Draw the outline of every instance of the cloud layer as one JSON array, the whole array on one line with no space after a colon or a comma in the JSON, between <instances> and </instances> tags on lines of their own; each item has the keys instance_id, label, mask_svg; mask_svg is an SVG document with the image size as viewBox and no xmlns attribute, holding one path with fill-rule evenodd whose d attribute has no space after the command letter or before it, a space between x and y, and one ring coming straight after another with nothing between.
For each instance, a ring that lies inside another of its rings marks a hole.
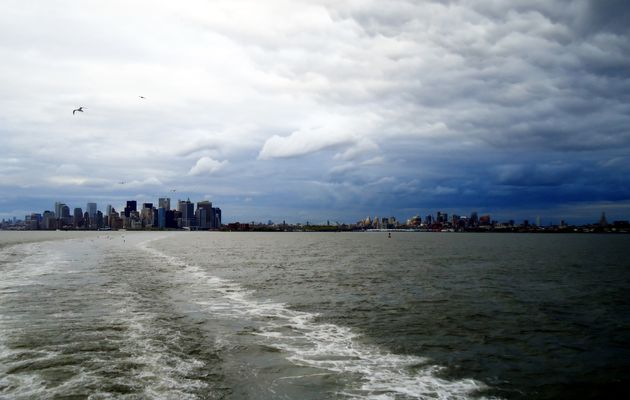
<instances>
[{"instance_id":1,"label":"cloud layer","mask_svg":"<svg viewBox=\"0 0 630 400\"><path fill-rule=\"evenodd\" d=\"M210 198L224 209L225 219L352 220L368 213L404 217L438 210L468 214L472 209L512 218L530 218L536 214L592 220L600 215L590 206L607 204L614 216L628 218L630 197L630 57L629 6L623 1L391 1L386 4L374 1L189 1L186 7L155 1L84 3L57 1L28 3L9 0L0 16L0 179L0 217L48 209L58 200L83 207L88 200L120 206L126 198L151 199L171 192L193 199ZM83 114L71 115L77 106L87 107Z\"/></svg>"}]
</instances>

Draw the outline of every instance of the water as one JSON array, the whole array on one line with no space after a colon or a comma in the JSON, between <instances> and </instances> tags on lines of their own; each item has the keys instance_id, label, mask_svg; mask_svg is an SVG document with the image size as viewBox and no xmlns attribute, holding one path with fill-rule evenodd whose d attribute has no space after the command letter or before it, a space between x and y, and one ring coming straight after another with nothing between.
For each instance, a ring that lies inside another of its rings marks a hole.
<instances>
[{"instance_id":1,"label":"water","mask_svg":"<svg viewBox=\"0 0 630 400\"><path fill-rule=\"evenodd\" d=\"M150 232L64 233L0 232L0 398L256 399L577 398L625 397L630 365L630 236L583 235L439 234L395 233L390 240L382 233L325 234Z\"/></svg>"}]
</instances>

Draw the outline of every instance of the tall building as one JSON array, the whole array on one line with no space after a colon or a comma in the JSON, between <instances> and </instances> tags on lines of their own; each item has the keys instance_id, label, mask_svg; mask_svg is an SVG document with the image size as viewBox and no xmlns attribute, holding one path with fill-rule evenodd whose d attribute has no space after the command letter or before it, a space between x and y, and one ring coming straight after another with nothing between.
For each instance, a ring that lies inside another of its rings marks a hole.
<instances>
[{"instance_id":1,"label":"tall building","mask_svg":"<svg viewBox=\"0 0 630 400\"><path fill-rule=\"evenodd\" d=\"M222 224L222 222L221 209L217 207L213 208L212 207L213 215L213 223L211 227L213 229L220 229Z\"/></svg>"},{"instance_id":2,"label":"tall building","mask_svg":"<svg viewBox=\"0 0 630 400\"><path fill-rule=\"evenodd\" d=\"M469 221L469 225L472 227L477 227L479 224L479 219L477 211L473 211L471 214Z\"/></svg>"},{"instance_id":3,"label":"tall building","mask_svg":"<svg viewBox=\"0 0 630 400\"><path fill-rule=\"evenodd\" d=\"M41 214L37 213L31 213L28 220L27 228L32 230L36 230L41 228L41 224L43 220L43 218ZM26 219L25 217L25 221L26 223Z\"/></svg>"},{"instance_id":4,"label":"tall building","mask_svg":"<svg viewBox=\"0 0 630 400\"><path fill-rule=\"evenodd\" d=\"M95 219L97 211L97 205L98 204L90 202L92 203L87 203L86 210L90 217L90 220Z\"/></svg>"},{"instance_id":5,"label":"tall building","mask_svg":"<svg viewBox=\"0 0 630 400\"><path fill-rule=\"evenodd\" d=\"M61 212L61 208L64 204L61 202L55 202L54 209L54 214L56 218L60 218Z\"/></svg>"},{"instance_id":6,"label":"tall building","mask_svg":"<svg viewBox=\"0 0 630 400\"><path fill-rule=\"evenodd\" d=\"M143 207L141 211L141 218L143 226L148 227L150 227L154 226L154 213L153 204L151 203L143 203Z\"/></svg>"},{"instance_id":7,"label":"tall building","mask_svg":"<svg viewBox=\"0 0 630 400\"><path fill-rule=\"evenodd\" d=\"M83 226L83 212L81 208L74 208L73 217L73 221L75 228L78 227Z\"/></svg>"},{"instance_id":8,"label":"tall building","mask_svg":"<svg viewBox=\"0 0 630 400\"><path fill-rule=\"evenodd\" d=\"M87 203L86 210L86 211L89 216L89 225L87 224L85 225L91 229L96 229L97 227L96 222L97 222L96 218L97 214L97 205L98 204L90 202L92 203Z\"/></svg>"},{"instance_id":9,"label":"tall building","mask_svg":"<svg viewBox=\"0 0 630 400\"><path fill-rule=\"evenodd\" d=\"M60 215L59 213L58 220L59 218L61 222L61 226L70 224L71 220L70 215L70 211L69 207L65 204L63 204L60 210Z\"/></svg>"},{"instance_id":10,"label":"tall building","mask_svg":"<svg viewBox=\"0 0 630 400\"><path fill-rule=\"evenodd\" d=\"M166 226L166 216L167 210L163 207L159 207L157 211L158 211L158 221L157 225L159 229L164 229Z\"/></svg>"},{"instance_id":11,"label":"tall building","mask_svg":"<svg viewBox=\"0 0 630 400\"><path fill-rule=\"evenodd\" d=\"M213 228L213 218L212 203L209 201L202 201L197 203L197 213L196 211L197 222L200 229L208 229Z\"/></svg>"},{"instance_id":12,"label":"tall building","mask_svg":"<svg viewBox=\"0 0 630 400\"><path fill-rule=\"evenodd\" d=\"M428 214L425 218L425 223L428 227L429 226L433 224L433 218L431 214Z\"/></svg>"},{"instance_id":13,"label":"tall building","mask_svg":"<svg viewBox=\"0 0 630 400\"><path fill-rule=\"evenodd\" d=\"M479 217L479 225L484 226L492 225L491 224L491 219L490 215L483 215Z\"/></svg>"},{"instance_id":14,"label":"tall building","mask_svg":"<svg viewBox=\"0 0 630 400\"><path fill-rule=\"evenodd\" d=\"M183 228L184 227L189 227L196 226L195 221L194 208L194 204L188 199L187 201L183 201L179 200L178 203L177 211L181 213L181 220L178 226Z\"/></svg>"},{"instance_id":15,"label":"tall building","mask_svg":"<svg viewBox=\"0 0 630 400\"><path fill-rule=\"evenodd\" d=\"M599 222L599 225L602 227L604 227L608 225L607 219L605 213L606 212L602 212Z\"/></svg>"},{"instance_id":16,"label":"tall building","mask_svg":"<svg viewBox=\"0 0 630 400\"><path fill-rule=\"evenodd\" d=\"M176 228L178 227L177 223L177 219L178 219L180 213L176 210L167 210L165 213L165 227L168 228Z\"/></svg>"},{"instance_id":17,"label":"tall building","mask_svg":"<svg viewBox=\"0 0 630 400\"><path fill-rule=\"evenodd\" d=\"M54 212L53 212L46 210L43 214L43 229L49 230L56 229L57 227L57 223Z\"/></svg>"},{"instance_id":18,"label":"tall building","mask_svg":"<svg viewBox=\"0 0 630 400\"><path fill-rule=\"evenodd\" d=\"M159 198L158 204L158 208L164 208L166 212L170 210L170 198Z\"/></svg>"},{"instance_id":19,"label":"tall building","mask_svg":"<svg viewBox=\"0 0 630 400\"><path fill-rule=\"evenodd\" d=\"M95 228L99 229L100 227L101 229L104 225L104 221L103 214L101 211L97 211L95 215Z\"/></svg>"},{"instance_id":20,"label":"tall building","mask_svg":"<svg viewBox=\"0 0 630 400\"><path fill-rule=\"evenodd\" d=\"M124 209L124 213L125 217L130 217L130 214L133 212L137 211L137 203L135 200L131 200L126 202L126 206Z\"/></svg>"}]
</instances>

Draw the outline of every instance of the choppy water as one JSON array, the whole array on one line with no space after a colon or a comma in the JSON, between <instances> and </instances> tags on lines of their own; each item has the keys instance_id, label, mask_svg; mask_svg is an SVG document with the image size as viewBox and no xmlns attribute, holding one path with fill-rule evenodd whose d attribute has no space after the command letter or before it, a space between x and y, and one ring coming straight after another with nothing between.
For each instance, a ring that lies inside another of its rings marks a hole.
<instances>
[{"instance_id":1,"label":"choppy water","mask_svg":"<svg viewBox=\"0 0 630 400\"><path fill-rule=\"evenodd\" d=\"M137 232L79 235L63 240L19 243L70 234L1 233L0 257L0 398L259 399L341 399L490 398L596 398L625 395L630 368L630 236L469 234L394 234L391 239L380 233L327 234L165 233Z\"/></svg>"}]
</instances>

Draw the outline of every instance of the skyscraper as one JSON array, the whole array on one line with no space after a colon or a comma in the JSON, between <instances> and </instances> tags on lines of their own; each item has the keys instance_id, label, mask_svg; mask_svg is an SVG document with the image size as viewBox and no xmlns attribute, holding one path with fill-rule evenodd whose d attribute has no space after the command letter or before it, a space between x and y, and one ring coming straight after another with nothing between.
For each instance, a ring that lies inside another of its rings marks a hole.
<instances>
[{"instance_id":1,"label":"skyscraper","mask_svg":"<svg viewBox=\"0 0 630 400\"><path fill-rule=\"evenodd\" d=\"M601 216L599 221L599 225L602 227L604 227L608 225L607 219L604 211L603 213L602 211Z\"/></svg>"},{"instance_id":2,"label":"skyscraper","mask_svg":"<svg viewBox=\"0 0 630 400\"><path fill-rule=\"evenodd\" d=\"M124 213L125 217L129 217L131 213L137 211L137 203L135 200L131 200L126 202L126 206L124 209Z\"/></svg>"},{"instance_id":3,"label":"skyscraper","mask_svg":"<svg viewBox=\"0 0 630 400\"><path fill-rule=\"evenodd\" d=\"M86 210L90 217L90 221L95 220L96 215L97 211L97 204L95 203L89 202L91 203L87 203L87 205Z\"/></svg>"},{"instance_id":4,"label":"skyscraper","mask_svg":"<svg viewBox=\"0 0 630 400\"><path fill-rule=\"evenodd\" d=\"M103 215L101 211L97 211L95 215L95 226L98 230L98 228L102 228L104 225L104 220Z\"/></svg>"},{"instance_id":5,"label":"skyscraper","mask_svg":"<svg viewBox=\"0 0 630 400\"><path fill-rule=\"evenodd\" d=\"M154 226L154 221L155 217L154 213L153 204L151 203L143 203L143 207L141 211L141 218L143 226Z\"/></svg>"},{"instance_id":6,"label":"skyscraper","mask_svg":"<svg viewBox=\"0 0 630 400\"><path fill-rule=\"evenodd\" d=\"M213 227L212 224L213 220L212 203L209 201L202 201L197 203L197 210L196 214L198 225L200 229L208 229Z\"/></svg>"},{"instance_id":7,"label":"skyscraper","mask_svg":"<svg viewBox=\"0 0 630 400\"><path fill-rule=\"evenodd\" d=\"M167 210L163 207L159 207L158 210L158 228L163 229L166 227L166 216Z\"/></svg>"},{"instance_id":8,"label":"skyscraper","mask_svg":"<svg viewBox=\"0 0 630 400\"><path fill-rule=\"evenodd\" d=\"M477 227L479 223L479 220L477 211L473 211L471 214L469 221L470 228L471 227Z\"/></svg>"},{"instance_id":9,"label":"skyscraper","mask_svg":"<svg viewBox=\"0 0 630 400\"><path fill-rule=\"evenodd\" d=\"M60 218L61 212L61 208L63 205L63 203L61 202L55 202L54 209L55 216L56 218Z\"/></svg>"},{"instance_id":10,"label":"skyscraper","mask_svg":"<svg viewBox=\"0 0 630 400\"><path fill-rule=\"evenodd\" d=\"M216 229L220 229L222 224L221 209L217 207L218 208L212 208L213 212L213 223L211 227L211 228Z\"/></svg>"},{"instance_id":11,"label":"skyscraper","mask_svg":"<svg viewBox=\"0 0 630 400\"><path fill-rule=\"evenodd\" d=\"M158 204L158 208L163 208L167 211L171 210L170 209L170 198L159 198Z\"/></svg>"},{"instance_id":12,"label":"skyscraper","mask_svg":"<svg viewBox=\"0 0 630 400\"><path fill-rule=\"evenodd\" d=\"M178 201L178 210L181 214L181 223L180 227L188 227L195 226L194 204L189 199L186 201Z\"/></svg>"},{"instance_id":13,"label":"skyscraper","mask_svg":"<svg viewBox=\"0 0 630 400\"><path fill-rule=\"evenodd\" d=\"M60 210L60 213L58 217L62 222L62 226L70 223L70 211L69 207L65 204L63 204Z\"/></svg>"},{"instance_id":14,"label":"skyscraper","mask_svg":"<svg viewBox=\"0 0 630 400\"><path fill-rule=\"evenodd\" d=\"M81 208L77 207L78 208L74 208L73 216L73 220L75 228L83 225L83 212Z\"/></svg>"}]
</instances>

